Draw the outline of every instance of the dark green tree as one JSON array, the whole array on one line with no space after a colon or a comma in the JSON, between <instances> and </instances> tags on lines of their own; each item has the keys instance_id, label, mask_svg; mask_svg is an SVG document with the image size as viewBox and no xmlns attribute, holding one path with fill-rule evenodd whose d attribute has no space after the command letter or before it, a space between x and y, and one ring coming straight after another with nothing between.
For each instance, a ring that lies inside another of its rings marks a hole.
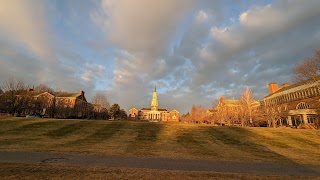
<instances>
[{"instance_id":1,"label":"dark green tree","mask_svg":"<svg viewBox=\"0 0 320 180\"><path fill-rule=\"evenodd\" d=\"M121 118L119 117L121 112L120 113L120 108L119 104L116 103L112 105L110 109L110 114L114 119Z\"/></svg>"}]
</instances>

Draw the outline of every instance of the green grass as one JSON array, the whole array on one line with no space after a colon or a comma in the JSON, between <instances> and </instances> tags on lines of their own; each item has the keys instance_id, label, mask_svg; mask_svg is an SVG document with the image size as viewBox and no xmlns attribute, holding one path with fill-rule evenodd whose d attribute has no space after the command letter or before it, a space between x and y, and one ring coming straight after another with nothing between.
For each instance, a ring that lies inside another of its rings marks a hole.
<instances>
[{"instance_id":1,"label":"green grass","mask_svg":"<svg viewBox=\"0 0 320 180\"><path fill-rule=\"evenodd\" d=\"M159 124L141 123L142 124L138 124L137 128L136 126L135 128L137 132L137 136L135 138L136 141L141 142L146 141L150 141L154 142L156 141L159 134L163 126L164 125Z\"/></svg>"},{"instance_id":2,"label":"green grass","mask_svg":"<svg viewBox=\"0 0 320 180\"><path fill-rule=\"evenodd\" d=\"M110 138L111 138L124 127L125 123L121 122L117 123L112 123L104 125L99 129L93 133L93 134L88 137L88 139L94 139L99 141L100 140L106 140Z\"/></svg>"},{"instance_id":3,"label":"green grass","mask_svg":"<svg viewBox=\"0 0 320 180\"><path fill-rule=\"evenodd\" d=\"M78 122L77 122L70 124L68 124L64 126L57 129L52 130L45 134L46 135L49 137L54 138L60 138L67 137L67 136L72 134L83 128L88 123L85 123L82 121Z\"/></svg>"},{"instance_id":4,"label":"green grass","mask_svg":"<svg viewBox=\"0 0 320 180\"><path fill-rule=\"evenodd\" d=\"M174 123L149 123L145 122L117 121L68 120L46 119L6 118L0 118L0 150L11 151L37 151L67 153L78 153L108 155L143 156L174 158L223 160L228 161L274 162L283 163L320 164L320 131L316 130L307 130L284 128L250 128L228 127L214 127L206 125L194 125Z\"/></svg>"}]
</instances>

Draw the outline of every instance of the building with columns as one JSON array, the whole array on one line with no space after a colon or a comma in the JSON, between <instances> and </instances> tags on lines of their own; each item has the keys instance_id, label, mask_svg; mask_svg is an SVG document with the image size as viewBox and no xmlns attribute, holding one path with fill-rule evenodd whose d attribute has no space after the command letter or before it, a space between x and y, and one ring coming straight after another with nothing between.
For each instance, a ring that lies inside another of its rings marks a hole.
<instances>
[{"instance_id":1,"label":"building with columns","mask_svg":"<svg viewBox=\"0 0 320 180\"><path fill-rule=\"evenodd\" d=\"M269 95L263 98L262 104L267 111L271 108L275 109L276 113L277 111L281 117L282 124L289 126L310 125L314 125L319 117L318 115L320 111L320 78L315 78L317 79L308 80L293 84L284 84L279 87L279 85L275 83L270 83L268 86L269 91Z\"/></svg>"},{"instance_id":2,"label":"building with columns","mask_svg":"<svg viewBox=\"0 0 320 180\"><path fill-rule=\"evenodd\" d=\"M167 108L159 108L159 104L157 94L156 88L155 86L152 96L151 104L150 108L148 108L142 107L140 111L139 111L135 108L131 108L129 111L129 119L135 119L153 121L171 121L178 122L179 120L179 113L177 110L173 110L169 112Z\"/></svg>"}]
</instances>

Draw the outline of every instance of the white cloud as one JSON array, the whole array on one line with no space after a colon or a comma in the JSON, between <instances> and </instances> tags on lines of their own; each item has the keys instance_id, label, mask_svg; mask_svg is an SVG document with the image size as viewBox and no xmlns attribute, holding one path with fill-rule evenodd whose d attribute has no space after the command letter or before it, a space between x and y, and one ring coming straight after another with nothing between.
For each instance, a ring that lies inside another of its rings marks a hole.
<instances>
[{"instance_id":1,"label":"white cloud","mask_svg":"<svg viewBox=\"0 0 320 180\"><path fill-rule=\"evenodd\" d=\"M95 81L99 78L104 78L106 75L106 68L104 66L96 64L88 64L88 62L85 66L85 69L81 76L82 80L84 80L86 82Z\"/></svg>"},{"instance_id":2,"label":"white cloud","mask_svg":"<svg viewBox=\"0 0 320 180\"><path fill-rule=\"evenodd\" d=\"M207 21L208 19L208 15L204 10L200 10L196 16L196 20L200 23L203 23Z\"/></svg>"},{"instance_id":3,"label":"white cloud","mask_svg":"<svg viewBox=\"0 0 320 180\"><path fill-rule=\"evenodd\" d=\"M157 56L166 51L166 47L163 45L167 45L170 39L175 32L177 27L176 26L183 14L191 4L189 0L174 1L168 0L159 1L139 0L135 1L127 0L102 0L100 12L100 17L98 18L97 11L93 12L95 19L100 19L103 18L102 28L107 31L107 36L108 40L116 45L120 48L130 51L144 51L153 56Z\"/></svg>"}]
</instances>

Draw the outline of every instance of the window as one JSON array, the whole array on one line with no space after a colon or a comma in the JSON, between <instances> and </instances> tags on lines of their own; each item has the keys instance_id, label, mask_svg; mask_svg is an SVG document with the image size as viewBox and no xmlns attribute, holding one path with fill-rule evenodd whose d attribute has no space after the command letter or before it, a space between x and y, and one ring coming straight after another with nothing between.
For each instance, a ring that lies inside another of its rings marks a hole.
<instances>
[{"instance_id":1,"label":"window","mask_svg":"<svg viewBox=\"0 0 320 180\"><path fill-rule=\"evenodd\" d=\"M314 117L316 116L311 115L307 115L307 117L308 123L312 123L311 124L315 123L316 118Z\"/></svg>"},{"instance_id":2,"label":"window","mask_svg":"<svg viewBox=\"0 0 320 180\"><path fill-rule=\"evenodd\" d=\"M307 103L303 102L300 102L296 107L296 109L309 109L310 107Z\"/></svg>"}]
</instances>

